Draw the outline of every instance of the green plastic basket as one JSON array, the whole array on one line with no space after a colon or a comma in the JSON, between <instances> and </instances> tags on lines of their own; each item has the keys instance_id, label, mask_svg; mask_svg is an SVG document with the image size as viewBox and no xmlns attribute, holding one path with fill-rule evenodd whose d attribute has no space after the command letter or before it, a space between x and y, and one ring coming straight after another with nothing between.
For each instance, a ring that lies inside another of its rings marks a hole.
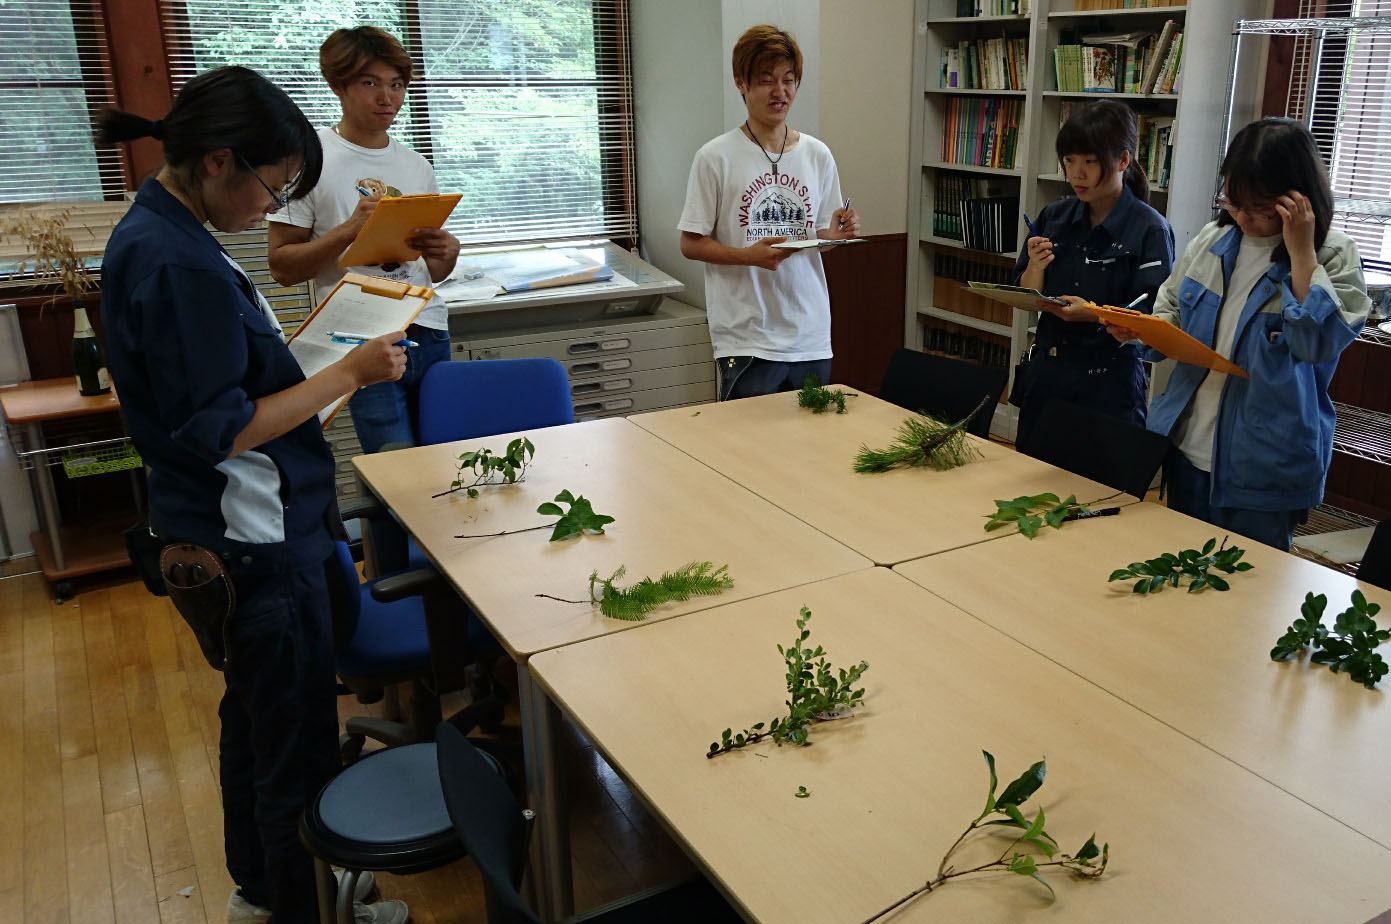
<instances>
[{"instance_id":1,"label":"green plastic basket","mask_svg":"<svg viewBox=\"0 0 1391 924\"><path fill-rule=\"evenodd\" d=\"M132 444L124 444L105 447L92 451L73 450L63 455L61 459L63 468L68 478L76 478L111 472L138 468L143 464L143 460Z\"/></svg>"}]
</instances>

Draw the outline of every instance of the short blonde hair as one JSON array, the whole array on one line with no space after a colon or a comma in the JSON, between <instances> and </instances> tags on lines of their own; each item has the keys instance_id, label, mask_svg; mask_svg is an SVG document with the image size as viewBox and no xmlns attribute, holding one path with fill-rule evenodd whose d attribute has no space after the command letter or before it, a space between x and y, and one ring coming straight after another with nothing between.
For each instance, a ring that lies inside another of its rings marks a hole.
<instances>
[{"instance_id":1,"label":"short blonde hair","mask_svg":"<svg viewBox=\"0 0 1391 924\"><path fill-rule=\"evenodd\" d=\"M799 84L802 78L803 58L799 46L791 34L772 25L763 24L751 27L735 43L732 54L732 71L735 79L743 81L746 86L752 85L755 75L779 61L786 60L792 67L795 78Z\"/></svg>"},{"instance_id":2,"label":"short blonde hair","mask_svg":"<svg viewBox=\"0 0 1391 924\"><path fill-rule=\"evenodd\" d=\"M319 56L321 74L330 87L338 89L344 87L378 59L398 72L405 83L409 84L413 76L413 62L397 38L384 30L371 26L360 26L350 29L339 29L330 34L320 47Z\"/></svg>"}]
</instances>

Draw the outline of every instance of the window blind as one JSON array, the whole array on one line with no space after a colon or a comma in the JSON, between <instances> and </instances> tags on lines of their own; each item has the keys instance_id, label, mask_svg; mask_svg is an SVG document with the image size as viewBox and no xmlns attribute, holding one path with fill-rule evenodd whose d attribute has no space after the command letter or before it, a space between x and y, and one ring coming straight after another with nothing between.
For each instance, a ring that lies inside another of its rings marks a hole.
<instances>
[{"instance_id":1,"label":"window blind","mask_svg":"<svg viewBox=\"0 0 1391 924\"><path fill-rule=\"evenodd\" d=\"M118 199L124 184L120 154L112 148L96 149L91 136L91 117L100 106L114 102L105 43L105 27L99 5L78 0L24 0L0 3L0 83L6 104L0 110L0 203Z\"/></svg>"},{"instance_id":2,"label":"window blind","mask_svg":"<svg viewBox=\"0 0 1391 924\"><path fill-rule=\"evenodd\" d=\"M470 243L588 237L637 237L632 105L626 0L325 0L303 8L276 0L169 0L161 6L175 90L197 73L228 63L253 67L286 90L318 128L336 123L342 110L318 71L318 46L334 28L374 24L399 36L418 70L390 134L433 162L440 191L464 194L446 226L462 240Z\"/></svg>"}]
</instances>

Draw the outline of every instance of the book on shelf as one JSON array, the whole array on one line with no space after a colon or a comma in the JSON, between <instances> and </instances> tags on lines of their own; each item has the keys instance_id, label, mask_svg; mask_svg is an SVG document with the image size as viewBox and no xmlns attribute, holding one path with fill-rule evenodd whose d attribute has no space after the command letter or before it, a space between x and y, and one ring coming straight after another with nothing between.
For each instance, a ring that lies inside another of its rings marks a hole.
<instances>
[{"instance_id":1,"label":"book on shelf","mask_svg":"<svg viewBox=\"0 0 1391 924\"><path fill-rule=\"evenodd\" d=\"M1027 15L1031 10L1031 0L957 0L956 9L956 15L961 18L986 16Z\"/></svg>"},{"instance_id":2,"label":"book on shelf","mask_svg":"<svg viewBox=\"0 0 1391 924\"><path fill-rule=\"evenodd\" d=\"M961 203L968 199L992 197L1003 194L1003 187L996 181L990 178L941 171L936 176L934 185L933 220L933 236L961 241L964 237L961 217Z\"/></svg>"},{"instance_id":3,"label":"book on shelf","mask_svg":"<svg viewBox=\"0 0 1391 924\"><path fill-rule=\"evenodd\" d=\"M1154 52L1147 61L1140 92L1148 94L1154 92L1162 70L1168 61L1169 51L1173 43L1176 30L1176 24L1174 20L1167 20L1164 25L1154 46Z\"/></svg>"},{"instance_id":4,"label":"book on shelf","mask_svg":"<svg viewBox=\"0 0 1391 924\"><path fill-rule=\"evenodd\" d=\"M1018 99L974 98L951 97L946 101L941 128L941 161L948 163L1006 169L1014 168L1023 101Z\"/></svg>"},{"instance_id":5,"label":"book on shelf","mask_svg":"<svg viewBox=\"0 0 1391 924\"><path fill-rule=\"evenodd\" d=\"M1186 6L1186 0L1075 0L1074 9L1078 11L1101 11L1125 9L1140 9L1157 7L1180 6Z\"/></svg>"},{"instance_id":6,"label":"book on shelf","mask_svg":"<svg viewBox=\"0 0 1391 924\"><path fill-rule=\"evenodd\" d=\"M1053 50L1055 78L1059 92L1102 92L1135 93L1144 92L1145 81L1152 72L1157 77L1163 72L1173 34L1138 31L1124 33L1082 34L1073 30L1063 30L1059 43Z\"/></svg>"},{"instance_id":7,"label":"book on shelf","mask_svg":"<svg viewBox=\"0 0 1391 924\"><path fill-rule=\"evenodd\" d=\"M954 46L943 48L941 52L939 87L947 89L1024 90L1027 71L1027 36L1023 34L1003 34L1000 38L980 39L972 41L962 40Z\"/></svg>"},{"instance_id":8,"label":"book on shelf","mask_svg":"<svg viewBox=\"0 0 1391 924\"><path fill-rule=\"evenodd\" d=\"M1015 196L963 199L960 205L963 244L966 248L1001 253L1017 250L1019 197Z\"/></svg>"}]
</instances>

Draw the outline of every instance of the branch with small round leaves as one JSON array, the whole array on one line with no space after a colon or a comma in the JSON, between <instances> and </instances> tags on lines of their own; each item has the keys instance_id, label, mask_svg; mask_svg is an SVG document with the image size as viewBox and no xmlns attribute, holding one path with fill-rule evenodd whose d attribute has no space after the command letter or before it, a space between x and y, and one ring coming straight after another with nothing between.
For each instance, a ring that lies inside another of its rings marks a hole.
<instances>
[{"instance_id":1,"label":"branch with small round leaves","mask_svg":"<svg viewBox=\"0 0 1391 924\"><path fill-rule=\"evenodd\" d=\"M989 751L983 751L989 772L989 789L984 809L967 827L945 853L934 876L912 892L860 923L871 924L918 897L934 890L952 879L980 873L1008 872L1034 879L1047 889L1051 898L1057 898L1053 888L1040 874L1041 869L1060 867L1084 878L1097 878L1103 874L1109 860L1109 843L1097 848L1094 833L1075 854L1059 853L1057 841L1045 830L1045 813L1041 806L1032 820L1025 815L1021 807L1043 784L1046 773L1046 761L1036 762L996 796L998 782L994 757ZM953 854L973 831L999 826L1021 831L994 860L960 870L948 864Z\"/></svg>"},{"instance_id":2,"label":"branch with small round leaves","mask_svg":"<svg viewBox=\"0 0 1391 924\"><path fill-rule=\"evenodd\" d=\"M1167 553L1143 562L1133 562L1126 568L1113 571L1107 581L1138 579L1132 589L1135 594L1145 594L1159 591L1167 585L1177 588L1182 578L1189 578L1188 593L1195 593L1208 586L1217 591L1227 591L1230 586L1226 580L1212 571L1220 571L1227 574L1252 570L1253 565L1240 560L1245 550L1235 546L1227 548L1225 536L1221 547L1217 549L1217 541L1214 537L1206 542L1201 551L1189 549L1174 553Z\"/></svg>"},{"instance_id":3,"label":"branch with small round leaves","mask_svg":"<svg viewBox=\"0 0 1391 924\"><path fill-rule=\"evenodd\" d=\"M785 662L788 714L765 723L760 722L738 733L729 728L723 730L719 741L712 742L706 756L711 758L748 746L770 736L779 746L785 743L805 746L810 744L810 730L813 723L847 717L861 703L865 690L854 686L869 667L864 660L848 669L836 669L830 664L822 647L805 647L811 631L805 627L813 614L804 606L796 623L799 634L790 645L777 647Z\"/></svg>"},{"instance_id":4,"label":"branch with small round leaves","mask_svg":"<svg viewBox=\"0 0 1391 924\"><path fill-rule=\"evenodd\" d=\"M502 455L495 455L486 447L460 454L456 463L456 476L448 490L432 495L432 499L464 490L471 499L479 495L478 486L503 483L512 484L523 479L528 464L534 456L534 446L525 436L511 441ZM472 481L467 480L472 475Z\"/></svg>"}]
</instances>

